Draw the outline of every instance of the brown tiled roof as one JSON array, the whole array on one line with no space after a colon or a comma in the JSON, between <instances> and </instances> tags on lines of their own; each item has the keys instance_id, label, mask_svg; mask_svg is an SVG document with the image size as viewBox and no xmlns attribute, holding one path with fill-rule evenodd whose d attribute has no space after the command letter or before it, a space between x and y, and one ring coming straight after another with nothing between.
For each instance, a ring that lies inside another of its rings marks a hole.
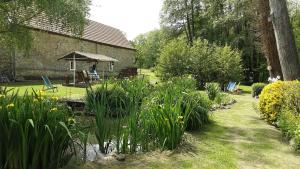
<instances>
[{"instance_id":1,"label":"brown tiled roof","mask_svg":"<svg viewBox=\"0 0 300 169\"><path fill-rule=\"evenodd\" d=\"M80 37L81 39L95 42L112 46L120 47L130 49L134 49L123 33L118 29L91 20L87 20L82 36ZM69 36L74 36L73 34L68 31L64 30L59 24L50 24L47 19L37 18L39 19L33 19L27 23L28 26L32 28L42 30L59 34Z\"/></svg>"}]
</instances>

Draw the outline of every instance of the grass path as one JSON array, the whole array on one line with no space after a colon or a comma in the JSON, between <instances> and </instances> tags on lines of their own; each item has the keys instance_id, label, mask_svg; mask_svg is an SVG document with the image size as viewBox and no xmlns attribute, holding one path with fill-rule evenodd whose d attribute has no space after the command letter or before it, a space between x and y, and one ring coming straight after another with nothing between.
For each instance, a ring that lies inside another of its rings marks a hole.
<instances>
[{"instance_id":1,"label":"grass path","mask_svg":"<svg viewBox=\"0 0 300 169\"><path fill-rule=\"evenodd\" d=\"M280 132L260 119L253 107L256 101L248 94L241 96L235 96L238 102L231 109L218 111L213 114L213 123L209 125L202 131L187 134L188 139L188 143L177 150L173 152L153 152L141 155L129 156L125 162L112 161L100 164L94 163L89 163L82 167L83 169L106 168L180 168L206 168L208 169L219 168L223 169L232 168L259 169L257 168L266 169L270 168L295 169L300 168L300 155L294 152L283 138Z\"/></svg>"}]
</instances>

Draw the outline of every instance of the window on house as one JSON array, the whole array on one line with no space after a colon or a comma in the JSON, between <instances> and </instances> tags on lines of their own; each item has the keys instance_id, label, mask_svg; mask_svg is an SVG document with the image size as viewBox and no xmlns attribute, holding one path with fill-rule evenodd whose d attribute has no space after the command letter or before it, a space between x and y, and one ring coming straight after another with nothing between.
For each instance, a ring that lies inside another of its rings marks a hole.
<instances>
[{"instance_id":1,"label":"window on house","mask_svg":"<svg viewBox=\"0 0 300 169\"><path fill-rule=\"evenodd\" d=\"M109 71L113 71L114 66L114 62L109 62Z\"/></svg>"},{"instance_id":2,"label":"window on house","mask_svg":"<svg viewBox=\"0 0 300 169\"><path fill-rule=\"evenodd\" d=\"M75 70L74 61L70 61L70 70Z\"/></svg>"}]
</instances>

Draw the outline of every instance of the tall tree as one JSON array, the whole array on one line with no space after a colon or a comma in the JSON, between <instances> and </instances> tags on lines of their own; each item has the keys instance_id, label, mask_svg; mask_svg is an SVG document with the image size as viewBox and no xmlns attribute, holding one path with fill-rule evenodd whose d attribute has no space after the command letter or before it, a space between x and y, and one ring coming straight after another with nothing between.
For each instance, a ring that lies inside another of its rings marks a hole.
<instances>
[{"instance_id":1,"label":"tall tree","mask_svg":"<svg viewBox=\"0 0 300 169\"><path fill-rule=\"evenodd\" d=\"M167 27L174 30L175 34L180 34L185 35L188 43L191 44L194 40L199 38L203 39L207 39L210 43L214 43L225 46L225 45L229 45L234 48L237 48L242 51L242 60L245 71L245 81L250 81L250 76L255 81L266 79L267 77L260 76L262 71L266 71L264 64L265 64L265 60L261 56L261 50L257 44L258 40L257 35L257 31L254 25L254 20L257 16L253 8L253 0L185 0L164 0L164 2L161 19L161 23L162 27Z\"/></svg>"},{"instance_id":2,"label":"tall tree","mask_svg":"<svg viewBox=\"0 0 300 169\"><path fill-rule=\"evenodd\" d=\"M284 80L292 80L296 79L300 77L300 65L298 56L297 51L294 35L289 18L288 10L287 5L285 0L270 0L271 15L276 39L278 52L282 70Z\"/></svg>"},{"instance_id":3,"label":"tall tree","mask_svg":"<svg viewBox=\"0 0 300 169\"><path fill-rule=\"evenodd\" d=\"M281 78L283 77L278 53L276 46L276 40L272 24L269 19L270 14L270 10L269 1L263 0L257 0L257 6L259 14L258 24L259 30L261 34L261 38L263 50L263 52L267 60L268 64L270 77L274 78L275 77L280 76Z\"/></svg>"}]
</instances>

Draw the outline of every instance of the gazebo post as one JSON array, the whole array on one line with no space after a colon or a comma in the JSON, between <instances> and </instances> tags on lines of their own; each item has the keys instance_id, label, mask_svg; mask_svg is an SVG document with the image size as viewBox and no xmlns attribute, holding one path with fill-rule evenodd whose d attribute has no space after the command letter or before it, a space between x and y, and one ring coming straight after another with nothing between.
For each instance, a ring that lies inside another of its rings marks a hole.
<instances>
[{"instance_id":1,"label":"gazebo post","mask_svg":"<svg viewBox=\"0 0 300 169\"><path fill-rule=\"evenodd\" d=\"M76 86L76 65L75 52L73 55L73 61L74 67L73 71L74 69L73 74L73 78L74 86Z\"/></svg>"}]
</instances>

